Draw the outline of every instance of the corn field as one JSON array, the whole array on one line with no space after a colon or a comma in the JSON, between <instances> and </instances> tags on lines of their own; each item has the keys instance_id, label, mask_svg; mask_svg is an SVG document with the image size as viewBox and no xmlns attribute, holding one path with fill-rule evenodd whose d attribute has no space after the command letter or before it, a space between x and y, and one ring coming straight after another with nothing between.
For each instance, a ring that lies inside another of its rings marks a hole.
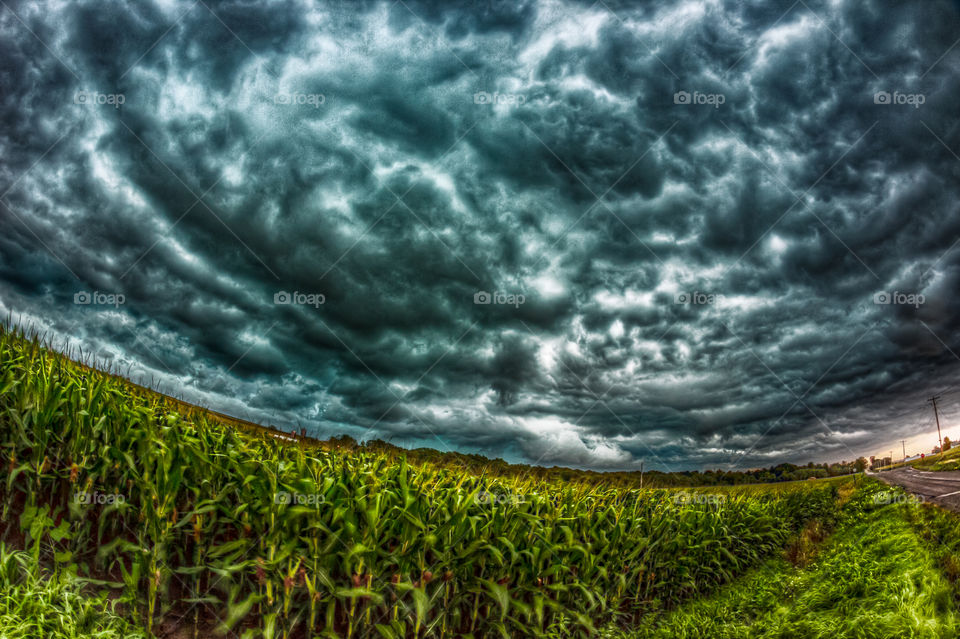
<instances>
[{"instance_id":1,"label":"corn field","mask_svg":"<svg viewBox=\"0 0 960 639\"><path fill-rule=\"evenodd\" d=\"M201 409L189 410L117 377L97 371L43 346L42 339L8 328L0 332L0 410L3 542L15 543L58 570L115 591L128 613L153 634L166 622L192 627L195 634L228 629L242 637L454 637L579 636L612 622L627 629L649 614L716 587L777 552L808 519L834 512L836 487L820 484L781 495L734 495L718 499L680 500L666 490L618 490L524 479L503 480L432 464L413 466L370 452L341 453L231 427Z\"/></svg>"}]
</instances>

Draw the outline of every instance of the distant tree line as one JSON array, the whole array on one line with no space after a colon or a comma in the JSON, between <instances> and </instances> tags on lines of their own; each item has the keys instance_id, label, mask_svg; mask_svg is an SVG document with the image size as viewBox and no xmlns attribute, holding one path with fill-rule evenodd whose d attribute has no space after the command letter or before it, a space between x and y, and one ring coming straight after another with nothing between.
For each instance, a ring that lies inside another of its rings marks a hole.
<instances>
[{"instance_id":1,"label":"distant tree line","mask_svg":"<svg viewBox=\"0 0 960 639\"><path fill-rule=\"evenodd\" d=\"M739 471L719 469L714 470L670 472L648 471L642 474L638 471L618 471L602 472L561 467L544 467L509 463L500 459L491 459L482 455L440 451L429 448L405 449L381 440L369 440L361 444L349 436L345 435L320 442L326 449L375 452L399 458L405 456L410 463L462 469L475 473L506 478L524 476L548 480L571 481L627 487L651 487L672 487L726 485L780 482L827 478L863 471L869 464L864 456L854 461L799 465L783 463L767 468Z\"/></svg>"}]
</instances>

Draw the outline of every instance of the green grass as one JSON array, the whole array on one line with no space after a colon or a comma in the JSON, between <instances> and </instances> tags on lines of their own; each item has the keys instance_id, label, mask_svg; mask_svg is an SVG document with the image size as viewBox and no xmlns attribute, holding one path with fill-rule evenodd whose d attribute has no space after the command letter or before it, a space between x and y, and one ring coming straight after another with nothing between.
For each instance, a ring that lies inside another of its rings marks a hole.
<instances>
[{"instance_id":1,"label":"green grass","mask_svg":"<svg viewBox=\"0 0 960 639\"><path fill-rule=\"evenodd\" d=\"M919 470L938 471L945 471L960 470L960 446L954 446L940 455L927 455L924 459L910 462L909 465Z\"/></svg>"},{"instance_id":2,"label":"green grass","mask_svg":"<svg viewBox=\"0 0 960 639\"><path fill-rule=\"evenodd\" d=\"M911 467L919 470L932 471L947 471L960 470L960 446L953 445L949 450L942 453L934 454L928 454L922 459L904 462L894 462L879 469L880 472L907 467Z\"/></svg>"},{"instance_id":3,"label":"green grass","mask_svg":"<svg viewBox=\"0 0 960 639\"><path fill-rule=\"evenodd\" d=\"M83 591L80 584L68 575L42 572L29 553L12 550L0 543L0 639L146 639L145 633L113 612L111 604L106 596Z\"/></svg>"},{"instance_id":4,"label":"green grass","mask_svg":"<svg viewBox=\"0 0 960 639\"><path fill-rule=\"evenodd\" d=\"M930 503L924 503L916 507L907 509L907 515L922 538L926 540L942 571L953 583L956 599L960 603L960 517L953 513L940 508Z\"/></svg>"},{"instance_id":5,"label":"green grass","mask_svg":"<svg viewBox=\"0 0 960 639\"><path fill-rule=\"evenodd\" d=\"M913 504L874 504L874 495L882 495L884 489L875 486L861 489L847 506L837 533L826 541L810 564L798 567L782 558L771 559L757 570L727 586L713 596L690 602L663 616L649 618L646 629L626 633L611 631L608 635L626 639L686 637L692 639L854 638L879 637L954 638L960 633L960 624L953 585L944 577L938 560L939 544L926 543L911 522L921 515L921 506ZM940 510L929 516L951 518L956 532L956 519Z\"/></svg>"}]
</instances>

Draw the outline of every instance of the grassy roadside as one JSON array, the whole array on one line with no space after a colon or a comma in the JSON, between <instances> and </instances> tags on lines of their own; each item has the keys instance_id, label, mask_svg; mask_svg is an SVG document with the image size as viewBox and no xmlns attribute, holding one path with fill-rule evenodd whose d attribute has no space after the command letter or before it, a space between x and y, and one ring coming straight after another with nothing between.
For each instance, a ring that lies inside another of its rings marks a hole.
<instances>
[{"instance_id":1,"label":"grassy roadside","mask_svg":"<svg viewBox=\"0 0 960 639\"><path fill-rule=\"evenodd\" d=\"M907 464L919 470L936 471L951 471L960 470L960 445L938 455L930 455L920 460Z\"/></svg>"},{"instance_id":2,"label":"grassy roadside","mask_svg":"<svg viewBox=\"0 0 960 639\"><path fill-rule=\"evenodd\" d=\"M938 509L905 502L895 496L901 494L871 483L857 492L846 506L835 534L824 543L808 565L796 565L783 557L770 560L745 577L721 589L715 596L692 601L655 620L639 631L628 634L610 633L610 637L635 639L679 637L721 639L900 637L937 638L957 637L960 630L960 615L957 611L955 583L948 579L946 557L954 558L951 547L934 536L924 540L921 530L933 530L930 520L938 522L937 530L955 541L957 518Z\"/></svg>"},{"instance_id":3,"label":"grassy roadside","mask_svg":"<svg viewBox=\"0 0 960 639\"><path fill-rule=\"evenodd\" d=\"M955 446L946 452L934 454L928 454L922 459L918 459L904 462L902 461L883 466L876 472L881 472L905 468L912 468L924 471L953 471L960 470L960 446Z\"/></svg>"},{"instance_id":4,"label":"grassy roadside","mask_svg":"<svg viewBox=\"0 0 960 639\"><path fill-rule=\"evenodd\" d=\"M926 503L907 510L908 517L920 536L927 542L943 573L953 583L955 599L960 603L960 517L932 504Z\"/></svg>"}]
</instances>

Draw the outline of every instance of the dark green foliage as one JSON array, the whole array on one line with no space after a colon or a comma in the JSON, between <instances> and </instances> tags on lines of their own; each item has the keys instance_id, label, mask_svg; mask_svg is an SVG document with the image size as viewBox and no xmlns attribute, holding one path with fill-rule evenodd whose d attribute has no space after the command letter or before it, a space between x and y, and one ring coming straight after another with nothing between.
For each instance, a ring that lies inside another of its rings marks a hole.
<instances>
[{"instance_id":1,"label":"dark green foliage","mask_svg":"<svg viewBox=\"0 0 960 639\"><path fill-rule=\"evenodd\" d=\"M713 500L678 500L675 491L628 490L527 477L493 478L466 472L461 467L426 462L410 466L390 455L351 446L341 452L279 440L262 432L237 429L212 416L72 362L17 334L0 332L0 420L3 512L7 535L22 532L34 556L60 570L102 580L131 602L150 631L164 618L213 619L250 637L326 636L509 636L583 633L604 623L633 624L646 614L716 588L779 550L809 517L830 518L837 490L831 483L813 482L774 494L727 493Z\"/></svg>"},{"instance_id":2,"label":"dark green foliage","mask_svg":"<svg viewBox=\"0 0 960 639\"><path fill-rule=\"evenodd\" d=\"M725 587L712 596L688 602L667 614L647 617L640 630L626 631L609 627L602 636L612 639L670 639L677 637L692 639L814 639L907 638L952 639L960 635L960 619L950 583L937 568L938 544L925 543L910 524L910 519L936 520L938 528L949 534L956 548L957 518L936 508L920 506L900 492L870 482L855 493L839 517L835 534L824 542L811 563L798 567L781 558L766 561L761 568Z\"/></svg>"}]
</instances>

